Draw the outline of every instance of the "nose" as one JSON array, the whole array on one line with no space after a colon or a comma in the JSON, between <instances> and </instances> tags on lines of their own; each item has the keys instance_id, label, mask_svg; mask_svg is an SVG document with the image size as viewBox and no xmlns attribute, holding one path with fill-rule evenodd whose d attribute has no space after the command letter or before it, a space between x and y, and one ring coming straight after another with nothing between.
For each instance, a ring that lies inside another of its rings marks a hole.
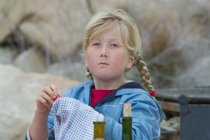
<instances>
[{"instance_id":1,"label":"nose","mask_svg":"<svg viewBox=\"0 0 210 140\"><path fill-rule=\"evenodd\" d=\"M105 46L101 47L100 57L107 57L108 55L108 50L106 46L104 45Z\"/></svg>"}]
</instances>

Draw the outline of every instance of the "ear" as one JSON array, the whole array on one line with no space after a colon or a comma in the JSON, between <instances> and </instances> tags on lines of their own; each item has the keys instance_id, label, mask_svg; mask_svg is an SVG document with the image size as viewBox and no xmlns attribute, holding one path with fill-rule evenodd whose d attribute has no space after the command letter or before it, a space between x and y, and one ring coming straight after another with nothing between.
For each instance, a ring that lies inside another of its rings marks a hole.
<instances>
[{"instance_id":1,"label":"ear","mask_svg":"<svg viewBox=\"0 0 210 140\"><path fill-rule=\"evenodd\" d=\"M129 61L126 67L126 69L131 69L133 67L135 60L133 56L130 56Z\"/></svg>"}]
</instances>

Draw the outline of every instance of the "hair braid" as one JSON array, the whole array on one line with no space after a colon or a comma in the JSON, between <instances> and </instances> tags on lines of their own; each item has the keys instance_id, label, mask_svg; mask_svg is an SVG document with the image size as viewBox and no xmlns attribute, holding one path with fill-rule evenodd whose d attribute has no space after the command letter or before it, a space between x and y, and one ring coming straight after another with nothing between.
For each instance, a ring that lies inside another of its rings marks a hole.
<instances>
[{"instance_id":1,"label":"hair braid","mask_svg":"<svg viewBox=\"0 0 210 140\"><path fill-rule=\"evenodd\" d=\"M136 57L136 61L135 65L136 67L139 72L142 83L143 81L144 86L153 97L155 93L155 91L151 81L151 77L148 69L145 62L143 60L141 56L137 56L139 57Z\"/></svg>"}]
</instances>

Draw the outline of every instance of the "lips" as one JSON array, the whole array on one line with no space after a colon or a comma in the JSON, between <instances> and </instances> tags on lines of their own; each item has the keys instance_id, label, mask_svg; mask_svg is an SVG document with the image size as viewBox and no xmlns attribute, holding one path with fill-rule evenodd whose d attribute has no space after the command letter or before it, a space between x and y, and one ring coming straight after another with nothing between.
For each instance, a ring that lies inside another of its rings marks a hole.
<instances>
[{"instance_id":1,"label":"lips","mask_svg":"<svg viewBox=\"0 0 210 140\"><path fill-rule=\"evenodd\" d=\"M101 62L97 65L109 65L109 64L105 62Z\"/></svg>"}]
</instances>

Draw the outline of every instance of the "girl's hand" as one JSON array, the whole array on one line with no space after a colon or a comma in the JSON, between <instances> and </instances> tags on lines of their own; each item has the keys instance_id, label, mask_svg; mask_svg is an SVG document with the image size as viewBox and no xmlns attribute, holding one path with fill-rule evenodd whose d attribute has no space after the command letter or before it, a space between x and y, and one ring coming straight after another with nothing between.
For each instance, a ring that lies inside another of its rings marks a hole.
<instances>
[{"instance_id":1,"label":"girl's hand","mask_svg":"<svg viewBox=\"0 0 210 140\"><path fill-rule=\"evenodd\" d=\"M46 114L48 114L52 106L52 103L57 99L55 98L60 97L61 94L60 93L56 87L55 88L55 84L54 86L53 84L49 86L44 88L40 95L38 96L36 101L37 107L36 111L39 113Z\"/></svg>"}]
</instances>

